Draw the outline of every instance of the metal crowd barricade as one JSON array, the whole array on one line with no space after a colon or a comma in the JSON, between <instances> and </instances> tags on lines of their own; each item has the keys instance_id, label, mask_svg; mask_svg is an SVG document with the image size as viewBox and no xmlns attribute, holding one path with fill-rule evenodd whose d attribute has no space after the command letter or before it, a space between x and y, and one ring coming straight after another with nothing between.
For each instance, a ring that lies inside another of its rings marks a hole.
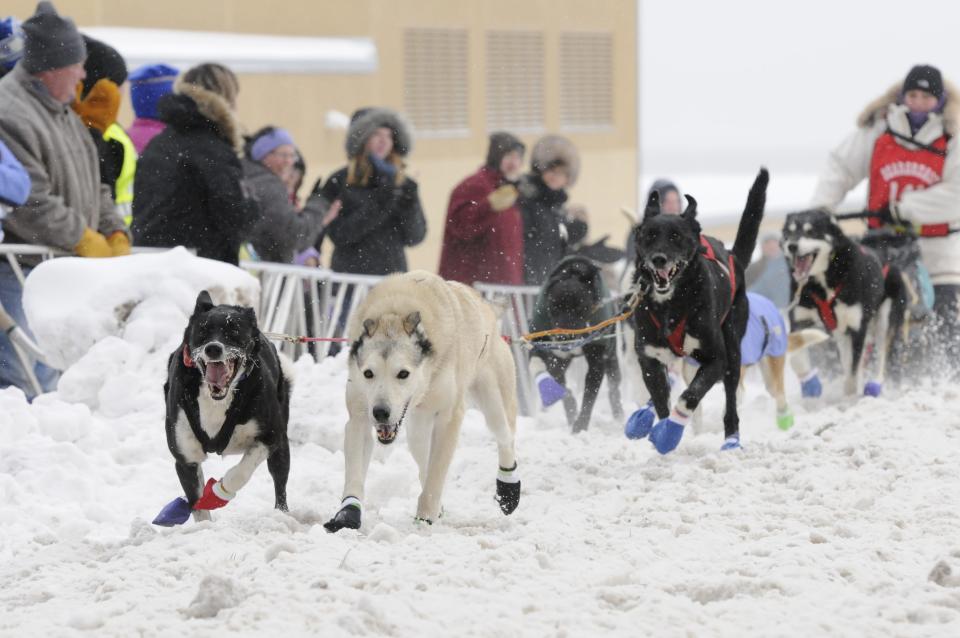
<instances>
[{"instance_id":1,"label":"metal crowd barricade","mask_svg":"<svg viewBox=\"0 0 960 638\"><path fill-rule=\"evenodd\" d=\"M242 267L259 275L261 284L259 316L261 329L265 332L329 339L345 337L349 319L353 311L373 286L381 281L383 277L340 273L324 269L266 262L244 261ZM284 342L280 346L281 351L294 358L308 351L318 360L339 350L341 345L334 341L324 341L311 344Z\"/></svg>"},{"instance_id":2,"label":"metal crowd barricade","mask_svg":"<svg viewBox=\"0 0 960 638\"><path fill-rule=\"evenodd\" d=\"M523 347L522 336L529 333L529 323L533 316L534 307L540 288L536 286L511 286L477 282L473 285L485 299L504 308L500 318L500 324L503 335L509 339L515 362L516 370L519 412L526 416L533 416L538 410L537 393L529 373L529 351Z\"/></svg>"},{"instance_id":3,"label":"metal crowd barricade","mask_svg":"<svg viewBox=\"0 0 960 638\"><path fill-rule=\"evenodd\" d=\"M49 366L42 352L33 339L13 320L0 303L0 327L7 335L28 381L36 394L40 394L43 390L35 374L33 362L38 361ZM22 291L25 281L25 277L21 266L17 258L26 256L37 257L41 260L45 260L58 256L58 252L51 248L44 246L17 244L0 244L0 254L5 258L18 281Z\"/></svg>"}]
</instances>

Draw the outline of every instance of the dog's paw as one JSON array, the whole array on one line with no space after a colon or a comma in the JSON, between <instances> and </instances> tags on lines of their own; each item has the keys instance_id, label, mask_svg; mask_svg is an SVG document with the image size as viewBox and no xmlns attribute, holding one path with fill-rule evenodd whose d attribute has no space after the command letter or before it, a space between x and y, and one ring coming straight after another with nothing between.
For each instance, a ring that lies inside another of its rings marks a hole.
<instances>
[{"instance_id":1,"label":"dog's paw","mask_svg":"<svg viewBox=\"0 0 960 638\"><path fill-rule=\"evenodd\" d=\"M742 449L740 442L739 434L735 434L726 438L723 443L721 447L721 451L738 450Z\"/></svg>"},{"instance_id":2,"label":"dog's paw","mask_svg":"<svg viewBox=\"0 0 960 638\"><path fill-rule=\"evenodd\" d=\"M882 392L882 384L874 381L866 382L863 392L864 396L875 397L879 397Z\"/></svg>"},{"instance_id":3,"label":"dog's paw","mask_svg":"<svg viewBox=\"0 0 960 638\"><path fill-rule=\"evenodd\" d=\"M351 503L342 507L333 518L324 524L326 531L330 533L334 533L344 528L351 529L359 529L361 525L361 509L359 505Z\"/></svg>"},{"instance_id":4,"label":"dog's paw","mask_svg":"<svg viewBox=\"0 0 960 638\"><path fill-rule=\"evenodd\" d=\"M655 415L652 403L648 403L647 406L636 411L629 417L625 426L625 434L628 439L640 439L645 438L649 435L655 421Z\"/></svg>"},{"instance_id":5,"label":"dog's paw","mask_svg":"<svg viewBox=\"0 0 960 638\"><path fill-rule=\"evenodd\" d=\"M537 388L540 394L543 407L545 408L550 406L564 398L568 393L567 389L546 372L543 372L536 377Z\"/></svg>"},{"instance_id":6,"label":"dog's paw","mask_svg":"<svg viewBox=\"0 0 960 638\"><path fill-rule=\"evenodd\" d=\"M511 482L507 482L497 479L496 484L496 494L495 499L498 503L504 515L510 515L518 506L520 498L521 486L520 481Z\"/></svg>"},{"instance_id":7,"label":"dog's paw","mask_svg":"<svg viewBox=\"0 0 960 638\"><path fill-rule=\"evenodd\" d=\"M794 416L791 411L788 409L782 413L778 413L776 417L776 422L779 429L786 431L790 429L794 424Z\"/></svg>"},{"instance_id":8,"label":"dog's paw","mask_svg":"<svg viewBox=\"0 0 960 638\"><path fill-rule=\"evenodd\" d=\"M657 451L661 454L666 454L674 450L679 443L683 435L685 424L680 421L673 415L656 423L652 428L650 434L650 439Z\"/></svg>"},{"instance_id":9,"label":"dog's paw","mask_svg":"<svg viewBox=\"0 0 960 638\"><path fill-rule=\"evenodd\" d=\"M211 510L221 508L227 505L235 495L230 493L223 487L222 482L217 481L216 479L210 478L205 485L202 496L196 502L192 508L196 510Z\"/></svg>"},{"instance_id":10,"label":"dog's paw","mask_svg":"<svg viewBox=\"0 0 960 638\"><path fill-rule=\"evenodd\" d=\"M819 398L822 394L822 384L816 371L813 371L807 378L801 381L801 393L803 398Z\"/></svg>"},{"instance_id":11,"label":"dog's paw","mask_svg":"<svg viewBox=\"0 0 960 638\"><path fill-rule=\"evenodd\" d=\"M183 524L189 519L191 512L191 507L187 501L182 497L178 497L166 505L152 522L155 525L169 527Z\"/></svg>"},{"instance_id":12,"label":"dog's paw","mask_svg":"<svg viewBox=\"0 0 960 638\"><path fill-rule=\"evenodd\" d=\"M433 522L431 519L426 518L417 516L413 519L415 524L420 526L425 525L432 526Z\"/></svg>"}]
</instances>

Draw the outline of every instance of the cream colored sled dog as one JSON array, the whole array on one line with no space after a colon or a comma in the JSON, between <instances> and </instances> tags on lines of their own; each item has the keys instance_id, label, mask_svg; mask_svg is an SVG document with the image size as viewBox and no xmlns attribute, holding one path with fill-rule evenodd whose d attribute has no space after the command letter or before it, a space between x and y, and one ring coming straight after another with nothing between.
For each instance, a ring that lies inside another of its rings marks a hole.
<instances>
[{"instance_id":1,"label":"cream colored sled dog","mask_svg":"<svg viewBox=\"0 0 960 638\"><path fill-rule=\"evenodd\" d=\"M496 483L496 498L503 513L509 515L519 504L520 484L514 445L517 407L515 369L511 351L501 337L495 312L474 290L423 270L390 276L372 290L353 315L349 328L351 345L346 400L349 416L345 434L345 483L340 511L324 525L329 532L360 528L365 481L376 437L383 446L394 442L402 425L406 427L409 447L418 467L421 487L416 518L431 524L441 515L441 498L448 470L455 450L468 398L480 409L497 442L500 469Z\"/></svg>"}]
</instances>

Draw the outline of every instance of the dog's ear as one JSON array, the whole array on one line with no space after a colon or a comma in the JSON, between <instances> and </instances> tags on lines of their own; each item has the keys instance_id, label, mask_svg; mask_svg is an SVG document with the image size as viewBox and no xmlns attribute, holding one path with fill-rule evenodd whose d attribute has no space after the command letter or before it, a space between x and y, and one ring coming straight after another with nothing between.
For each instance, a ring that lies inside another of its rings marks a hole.
<instances>
[{"instance_id":1,"label":"dog's ear","mask_svg":"<svg viewBox=\"0 0 960 638\"><path fill-rule=\"evenodd\" d=\"M376 319L369 318L363 321L364 334L368 337L372 337L375 333L378 327L378 323Z\"/></svg>"},{"instance_id":2,"label":"dog's ear","mask_svg":"<svg viewBox=\"0 0 960 638\"><path fill-rule=\"evenodd\" d=\"M683 211L682 216L686 219L691 221L696 219L697 209L697 202L693 196L688 194L684 196L687 200L687 208Z\"/></svg>"},{"instance_id":3,"label":"dog's ear","mask_svg":"<svg viewBox=\"0 0 960 638\"><path fill-rule=\"evenodd\" d=\"M650 194L645 209L643 218L646 219L659 215L661 211L660 197L658 192L655 188Z\"/></svg>"},{"instance_id":4,"label":"dog's ear","mask_svg":"<svg viewBox=\"0 0 960 638\"><path fill-rule=\"evenodd\" d=\"M214 306L213 302L209 293L207 290L203 290L199 294L197 298L194 310L194 314L200 314L211 310Z\"/></svg>"},{"instance_id":5,"label":"dog's ear","mask_svg":"<svg viewBox=\"0 0 960 638\"><path fill-rule=\"evenodd\" d=\"M407 315L402 322L403 328L408 335L412 335L421 321L421 315L417 310Z\"/></svg>"}]
</instances>

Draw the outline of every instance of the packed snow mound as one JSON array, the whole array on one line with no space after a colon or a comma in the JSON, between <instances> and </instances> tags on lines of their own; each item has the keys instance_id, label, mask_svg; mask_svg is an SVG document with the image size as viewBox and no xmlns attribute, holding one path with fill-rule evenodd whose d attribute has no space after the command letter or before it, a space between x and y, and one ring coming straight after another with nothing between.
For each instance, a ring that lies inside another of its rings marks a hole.
<instances>
[{"instance_id":1,"label":"packed snow mound","mask_svg":"<svg viewBox=\"0 0 960 638\"><path fill-rule=\"evenodd\" d=\"M182 332L200 291L209 290L215 303L225 303L256 307L259 297L259 281L247 272L226 263L196 257L184 248L176 248L168 251L138 254L108 259L92 259L69 257L49 260L36 267L27 278L24 290L24 306L28 322L41 348L55 367L65 369L77 362L98 342L112 336L151 352L168 344L171 333Z\"/></svg>"}]
</instances>

